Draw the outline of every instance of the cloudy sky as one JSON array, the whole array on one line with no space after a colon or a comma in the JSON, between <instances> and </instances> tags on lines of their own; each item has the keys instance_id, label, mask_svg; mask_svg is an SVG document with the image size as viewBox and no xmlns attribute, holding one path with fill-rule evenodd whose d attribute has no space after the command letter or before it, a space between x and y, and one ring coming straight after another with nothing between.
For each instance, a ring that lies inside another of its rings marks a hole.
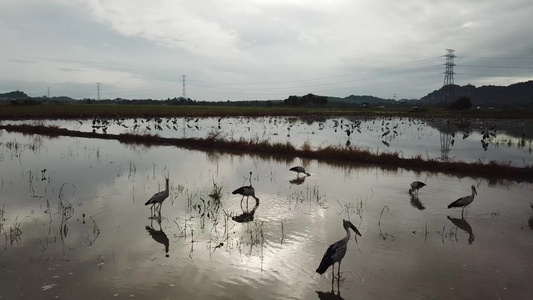
<instances>
[{"instance_id":1,"label":"cloudy sky","mask_svg":"<svg viewBox=\"0 0 533 300\"><path fill-rule=\"evenodd\" d=\"M533 79L533 2L529 0L450 0L446 1L392 0L96 0L0 0L0 93L21 90L32 96L69 96L77 99L97 97L99 83L101 98L162 99L183 96L183 75L185 75L185 97L207 101L284 99L291 95L313 94L343 97L350 95L371 95L384 98L420 98L441 87L444 82L445 49L455 49L454 82L460 85L506 85Z\"/></svg>"}]
</instances>

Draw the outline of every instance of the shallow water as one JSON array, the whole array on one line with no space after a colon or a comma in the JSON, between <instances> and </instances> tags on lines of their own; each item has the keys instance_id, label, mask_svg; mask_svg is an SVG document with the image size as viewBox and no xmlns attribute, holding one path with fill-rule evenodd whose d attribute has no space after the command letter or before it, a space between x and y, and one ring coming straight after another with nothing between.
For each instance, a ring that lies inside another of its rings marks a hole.
<instances>
[{"instance_id":1,"label":"shallow water","mask_svg":"<svg viewBox=\"0 0 533 300\"><path fill-rule=\"evenodd\" d=\"M441 174L372 167L346 167L305 160L266 160L255 157L185 150L174 147L146 147L123 145L118 142L66 137L52 139L0 131L0 204L2 208L0 250L0 297L6 299L50 299L131 298L312 299L340 294L343 299L484 298L531 298L530 284L533 273L533 216L532 184L449 176ZM342 219L350 219L363 235L356 242L352 235L341 269L341 279L332 281L331 270L320 276L315 271L328 245L344 237ZM164 177L170 176L170 196L162 205L161 220L151 217L150 207L143 205L154 193L164 189ZM461 219L461 209L446 209L449 203L470 193L470 185L476 185L478 195ZM241 197L230 192L252 181L260 205L251 200L241 206ZM416 179L428 184L420 190L418 201L408 194L409 184ZM295 165L303 165L312 175L299 180L288 169ZM220 203L211 198L215 185L222 188Z\"/></svg>"},{"instance_id":2,"label":"shallow water","mask_svg":"<svg viewBox=\"0 0 533 300\"><path fill-rule=\"evenodd\" d=\"M344 117L308 117L304 118L286 117L229 117L225 118L158 118L71 120L46 120L4 121L4 124L34 124L53 125L72 130L101 133L114 133L154 134L168 138L204 138L215 135L227 139L241 139L282 143L289 142L299 148L305 144L314 149L330 146L367 149L377 153L388 152L398 152L401 157L409 158L418 156L424 159L435 159L445 161L481 162L486 163L493 161L508 163L521 167L533 164L533 122L526 120L497 120L473 119L467 122L463 121L440 119Z\"/></svg>"}]
</instances>

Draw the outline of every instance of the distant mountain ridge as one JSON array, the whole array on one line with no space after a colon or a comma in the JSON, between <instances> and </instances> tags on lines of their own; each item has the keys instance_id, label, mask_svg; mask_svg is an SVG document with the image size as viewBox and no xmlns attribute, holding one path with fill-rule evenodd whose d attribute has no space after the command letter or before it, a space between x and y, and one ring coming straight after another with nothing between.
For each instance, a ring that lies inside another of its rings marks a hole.
<instances>
[{"instance_id":1,"label":"distant mountain ridge","mask_svg":"<svg viewBox=\"0 0 533 300\"><path fill-rule=\"evenodd\" d=\"M354 95L350 95L350 96L342 98L336 97L328 97L328 101L331 103L342 103L354 105L362 105L365 103L372 106L381 105L387 105L385 106L395 105L396 101L389 99L385 99L373 96L368 95L358 96Z\"/></svg>"},{"instance_id":2,"label":"distant mountain ridge","mask_svg":"<svg viewBox=\"0 0 533 300\"><path fill-rule=\"evenodd\" d=\"M463 86L453 85L455 98L465 97L469 98L474 106L505 108L533 108L533 81L528 81L505 86L496 86L492 85L477 87L470 84ZM433 92L420 99L422 105L434 106L442 101L442 88Z\"/></svg>"},{"instance_id":3,"label":"distant mountain ridge","mask_svg":"<svg viewBox=\"0 0 533 300\"><path fill-rule=\"evenodd\" d=\"M468 97L471 101L474 107L476 106L502 108L533 108L533 81L518 83L507 86L495 86L491 85L487 86L476 87L470 84L464 86L454 85L455 100L461 97ZM385 99L369 95L361 96L351 95L343 98L335 97L328 97L328 101L331 103L362 106L365 102L370 106L377 106L381 105L388 106L442 106L443 87L428 94L420 99L401 99L397 101L392 99Z\"/></svg>"},{"instance_id":4,"label":"distant mountain ridge","mask_svg":"<svg viewBox=\"0 0 533 300\"><path fill-rule=\"evenodd\" d=\"M496 86L492 85L477 87L470 84L463 86L453 85L455 95L454 100L463 97L468 97L471 101L473 106L501 108L533 108L533 80L504 86ZM336 106L362 106L366 105L371 106L442 106L443 87L428 94L420 99L402 99L398 100L390 99L385 99L368 95L351 95L343 98L339 97L327 97L327 105ZM0 101L33 99L38 101L71 102L86 101L90 99L77 100L65 96L48 98L46 97L30 97L21 91L14 91L6 93L0 94ZM114 102L119 101L126 103L130 100L116 98L115 100L101 100L100 102ZM228 103L243 103L247 101L228 101ZM210 101L201 101L197 104L203 103L206 104ZM272 105L275 101L265 101ZM160 101L149 99L148 102Z\"/></svg>"}]
</instances>

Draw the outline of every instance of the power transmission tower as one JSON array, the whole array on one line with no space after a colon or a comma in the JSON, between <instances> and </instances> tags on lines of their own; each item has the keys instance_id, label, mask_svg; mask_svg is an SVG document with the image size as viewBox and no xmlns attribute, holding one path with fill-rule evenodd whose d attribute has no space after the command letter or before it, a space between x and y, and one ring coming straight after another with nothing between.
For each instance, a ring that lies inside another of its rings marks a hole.
<instances>
[{"instance_id":1,"label":"power transmission tower","mask_svg":"<svg viewBox=\"0 0 533 300\"><path fill-rule=\"evenodd\" d=\"M453 67L455 66L454 59L456 56L453 49L447 49L445 68L445 75L442 94L442 105L447 106L450 102L454 100L454 80L453 76L454 74Z\"/></svg>"},{"instance_id":2,"label":"power transmission tower","mask_svg":"<svg viewBox=\"0 0 533 300\"><path fill-rule=\"evenodd\" d=\"M185 98L186 98L186 85L185 87L186 79L186 75L182 75L182 97Z\"/></svg>"},{"instance_id":3,"label":"power transmission tower","mask_svg":"<svg viewBox=\"0 0 533 300\"><path fill-rule=\"evenodd\" d=\"M50 87L47 87L47 98L50 98Z\"/></svg>"},{"instance_id":4,"label":"power transmission tower","mask_svg":"<svg viewBox=\"0 0 533 300\"><path fill-rule=\"evenodd\" d=\"M101 83L97 82L97 100L100 100L100 84Z\"/></svg>"}]
</instances>

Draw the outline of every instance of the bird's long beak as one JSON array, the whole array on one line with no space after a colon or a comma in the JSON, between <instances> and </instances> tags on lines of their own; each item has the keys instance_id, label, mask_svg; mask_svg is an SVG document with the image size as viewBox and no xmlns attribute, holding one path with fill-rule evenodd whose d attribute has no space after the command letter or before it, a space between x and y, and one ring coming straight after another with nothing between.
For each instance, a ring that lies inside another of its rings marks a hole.
<instances>
[{"instance_id":1,"label":"bird's long beak","mask_svg":"<svg viewBox=\"0 0 533 300\"><path fill-rule=\"evenodd\" d=\"M361 234L356 227L352 224L350 224L350 227L357 235L362 236Z\"/></svg>"},{"instance_id":2,"label":"bird's long beak","mask_svg":"<svg viewBox=\"0 0 533 300\"><path fill-rule=\"evenodd\" d=\"M476 195L478 195L477 191L474 187L474 191Z\"/></svg>"}]
</instances>

